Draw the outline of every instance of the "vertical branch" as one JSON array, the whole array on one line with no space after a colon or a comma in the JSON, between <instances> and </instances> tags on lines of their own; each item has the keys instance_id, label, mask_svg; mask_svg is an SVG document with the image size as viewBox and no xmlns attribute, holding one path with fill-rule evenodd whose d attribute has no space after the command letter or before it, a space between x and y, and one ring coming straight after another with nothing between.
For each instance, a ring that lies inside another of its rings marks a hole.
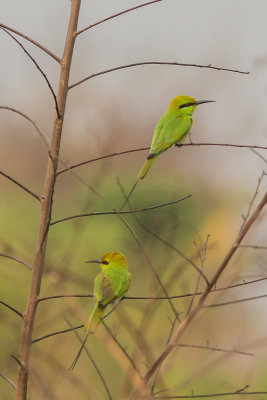
<instances>
[{"instance_id":1,"label":"vertical branch","mask_svg":"<svg viewBox=\"0 0 267 400\"><path fill-rule=\"evenodd\" d=\"M26 308L23 318L23 322L19 358L21 364L18 368L18 374L16 396L16 400L26 400L27 396L28 373L33 327L40 288L46 249L48 229L51 216L54 189L56 178L56 171L58 163L62 129L68 88L69 75L71 63L80 6L80 0L71 0L71 7L68 30L65 45L63 56L61 62L61 68L57 98L59 113L55 115L52 139L49 154L47 168L40 209L39 226L36 247L34 264Z\"/></svg>"}]
</instances>

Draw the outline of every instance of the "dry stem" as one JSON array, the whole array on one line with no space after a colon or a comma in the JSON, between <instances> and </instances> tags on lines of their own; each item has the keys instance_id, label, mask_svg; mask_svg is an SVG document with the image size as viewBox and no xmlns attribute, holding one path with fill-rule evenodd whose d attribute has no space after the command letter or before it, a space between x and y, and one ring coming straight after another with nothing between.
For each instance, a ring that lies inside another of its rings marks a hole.
<instances>
[{"instance_id":1,"label":"dry stem","mask_svg":"<svg viewBox=\"0 0 267 400\"><path fill-rule=\"evenodd\" d=\"M22 365L18 367L18 374L16 394L16 400L26 400L27 396L27 391L29 364L33 327L40 289L41 281L46 250L47 235L51 216L52 205L54 189L59 153L64 114L68 88L69 75L75 38L74 33L76 31L80 5L80 0L72 0L68 30L61 66L57 99L59 113L57 112L55 118L52 138L48 160L47 169L40 209L40 214L38 235L36 245L35 261L33 267L29 293L25 312L23 318L22 334L21 338L19 359Z\"/></svg>"}]
</instances>

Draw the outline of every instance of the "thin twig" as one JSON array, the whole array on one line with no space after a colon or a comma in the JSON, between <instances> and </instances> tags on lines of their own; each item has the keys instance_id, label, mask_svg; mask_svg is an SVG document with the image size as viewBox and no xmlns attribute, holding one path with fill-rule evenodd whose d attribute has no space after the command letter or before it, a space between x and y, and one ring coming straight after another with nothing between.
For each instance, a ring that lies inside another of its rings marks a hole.
<instances>
[{"instance_id":1,"label":"thin twig","mask_svg":"<svg viewBox=\"0 0 267 400\"><path fill-rule=\"evenodd\" d=\"M40 201L40 196L39 196L33 192L29 189L24 186L24 185L20 183L16 180L2 171L0 169L0 174L6 178L14 183L25 191L33 197L39 201Z\"/></svg>"},{"instance_id":2,"label":"thin twig","mask_svg":"<svg viewBox=\"0 0 267 400\"><path fill-rule=\"evenodd\" d=\"M148 211L159 208L168 206L174 204L176 204L191 197L193 195L189 195L171 202L161 204L154 206L134 210L122 211L117 210L113 211L95 212L80 214L67 217L54 221L50 222L50 226L52 226L58 223L72 219L90 216L105 215L114 215L129 214L141 212Z\"/></svg>"},{"instance_id":3,"label":"thin twig","mask_svg":"<svg viewBox=\"0 0 267 400\"><path fill-rule=\"evenodd\" d=\"M242 355L250 356L254 356L256 354L241 351L234 349L233 350L218 348L220 347L214 347L189 344L183 344L177 343L176 346L188 348L193 348L206 350L222 352L230 353L234 353Z\"/></svg>"},{"instance_id":4,"label":"thin twig","mask_svg":"<svg viewBox=\"0 0 267 400\"><path fill-rule=\"evenodd\" d=\"M150 149L147 147L143 148L141 148L123 151L121 152L114 152L114 153L103 156L102 156L88 160L75 164L61 170L57 171L57 175L59 175L70 170L89 163L100 160L116 156L134 152L144 151Z\"/></svg>"},{"instance_id":5,"label":"thin twig","mask_svg":"<svg viewBox=\"0 0 267 400\"><path fill-rule=\"evenodd\" d=\"M49 150L50 143L50 140L47 135L43 132L36 122L32 120L29 116L22 112L12 107L4 106L0 106L0 109L8 110L18 114L20 115L30 122L36 129L44 143Z\"/></svg>"},{"instance_id":6,"label":"thin twig","mask_svg":"<svg viewBox=\"0 0 267 400\"><path fill-rule=\"evenodd\" d=\"M212 66L211 64L205 65L189 63L172 62L154 61L143 61L145 62L140 62L123 65L116 67L108 69L92 74L73 84L69 86L69 90L92 78L105 74L115 71L133 67L147 65L161 65L178 66L189 67L209 69L238 73L243 74L249 74L249 72L240 71L240 70L224 68L220 67Z\"/></svg>"},{"instance_id":7,"label":"thin twig","mask_svg":"<svg viewBox=\"0 0 267 400\"><path fill-rule=\"evenodd\" d=\"M159 235L146 226L138 219L137 220L140 226L156 238L174 251L178 254L194 268L203 278L208 286L210 285L210 283L208 279L201 269L188 257L180 250L173 245L169 242L160 237Z\"/></svg>"},{"instance_id":8,"label":"thin twig","mask_svg":"<svg viewBox=\"0 0 267 400\"><path fill-rule=\"evenodd\" d=\"M8 308L18 315L22 318L23 318L23 314L19 311L14 308L6 303L0 300L0 304L1 304Z\"/></svg>"},{"instance_id":9,"label":"thin twig","mask_svg":"<svg viewBox=\"0 0 267 400\"><path fill-rule=\"evenodd\" d=\"M59 110L57 99L54 91L46 75L38 64L35 60L25 48L9 31L2 27L0 28L7 33L22 49L31 60L42 75L44 78L52 94L55 104L57 115L58 118L62 118L61 117Z\"/></svg>"},{"instance_id":10,"label":"thin twig","mask_svg":"<svg viewBox=\"0 0 267 400\"><path fill-rule=\"evenodd\" d=\"M144 378L142 386L137 386L128 399L140 398L140 394L146 386L148 382L162 363L168 356L176 346L179 340L188 326L195 317L201 310L205 301L211 290L211 289L216 283L235 253L238 248L238 246L257 219L260 213L264 207L267 203L267 193L266 193L251 216L247 221L243 227L242 231L238 235L233 245L231 246L223 260L216 271L211 281L210 286L206 288L196 304L192 309L189 315L181 322L173 336L171 340L163 350L149 369Z\"/></svg>"},{"instance_id":11,"label":"thin twig","mask_svg":"<svg viewBox=\"0 0 267 400\"><path fill-rule=\"evenodd\" d=\"M230 305L248 301L262 299L267 297L267 294L262 295L245 298L240 299L227 302L219 303L217 303L209 305L203 306L203 308L210 308L222 306Z\"/></svg>"},{"instance_id":12,"label":"thin twig","mask_svg":"<svg viewBox=\"0 0 267 400\"><path fill-rule=\"evenodd\" d=\"M267 246L251 245L239 245L239 248L250 248L260 250L267 250Z\"/></svg>"},{"instance_id":13,"label":"thin twig","mask_svg":"<svg viewBox=\"0 0 267 400\"><path fill-rule=\"evenodd\" d=\"M194 293L185 293L187 294L168 296L169 297L163 296L124 296L124 300L164 300L181 298L192 297ZM257 283L263 281L267 279L267 277L262 277L264 278L260 278L250 281L246 282L246 281L224 287L211 289L211 292L215 292L222 291L235 288L244 286L250 284ZM53 299L66 298L70 297L70 298L74 297L91 298L95 296L92 294L74 294L72 295L58 295L43 297L38 299L39 302ZM196 295L200 295L204 292L203 291L195 293L195 294Z\"/></svg>"},{"instance_id":14,"label":"thin twig","mask_svg":"<svg viewBox=\"0 0 267 400\"><path fill-rule=\"evenodd\" d=\"M15 257L2 253L0 253L0 257L3 257L11 259L18 262L19 263L20 263L24 265L31 270L32 270L32 266L24 261Z\"/></svg>"},{"instance_id":15,"label":"thin twig","mask_svg":"<svg viewBox=\"0 0 267 400\"><path fill-rule=\"evenodd\" d=\"M51 333L38 338L32 340L32 344L36 343L37 342L47 338L53 336L65 333L70 332L74 330L82 328L85 325L81 324L83 325L79 325L70 329L67 329Z\"/></svg>"},{"instance_id":16,"label":"thin twig","mask_svg":"<svg viewBox=\"0 0 267 400\"><path fill-rule=\"evenodd\" d=\"M18 35L27 40L42 50L49 55L59 63L61 62L60 58L58 57L39 43L35 41L31 38L20 32L6 25L2 24L0 24L0 28L3 28L12 32Z\"/></svg>"},{"instance_id":17,"label":"thin twig","mask_svg":"<svg viewBox=\"0 0 267 400\"><path fill-rule=\"evenodd\" d=\"M110 329L104 321L102 319L102 324L103 324L106 330L113 340L124 354L131 364L134 369L138 374L141 377L138 369L134 362L134 361L130 356L126 350L120 343Z\"/></svg>"},{"instance_id":18,"label":"thin twig","mask_svg":"<svg viewBox=\"0 0 267 400\"><path fill-rule=\"evenodd\" d=\"M265 158L258 152L253 148L249 149L256 154L260 159L264 161L264 163L266 163L267 165L267 159Z\"/></svg>"},{"instance_id":19,"label":"thin twig","mask_svg":"<svg viewBox=\"0 0 267 400\"><path fill-rule=\"evenodd\" d=\"M178 298L191 297L195 294L196 295L202 295L204 292L199 292L197 293L193 293L182 295L163 297L164 296L152 297L135 297L125 296L123 300L165 300L174 299ZM227 305L245 301L260 299L260 298L267 297L267 295L262 295L260 296L252 297L238 300L226 303L218 303L214 305L203 306L203 308L208 308ZM211 293L215 292L234 288L252 283L255 283L267 279L267 278L261 278L253 281L241 283L222 288L217 288L210 291ZM32 343L35 343L39 341L55 335L66 333L72 331L72 329L64 329L66 330L57 331L43 336L33 340ZM56 298L75 297L93 297L93 295L59 295L57 296L52 296L38 299L39 301L52 299ZM79 329L85 325L80 325L73 328L74 329Z\"/></svg>"},{"instance_id":20,"label":"thin twig","mask_svg":"<svg viewBox=\"0 0 267 400\"><path fill-rule=\"evenodd\" d=\"M159 396L153 398L156 400L157 398L158 400L163 399L195 399L206 398L219 397L228 396L247 395L258 395L267 394L267 392L262 391L246 392L242 391L243 389L242 390L238 390L234 392L226 392L218 393L197 395L173 396L167 396L161 397L163 396L157 397ZM141 396L140 399L145 398ZM247 384L246 387L247 389Z\"/></svg>"},{"instance_id":21,"label":"thin twig","mask_svg":"<svg viewBox=\"0 0 267 400\"><path fill-rule=\"evenodd\" d=\"M161 1L163 0L154 0L128 9L127 9L117 13L99 21L88 26L77 32L76 33L77 36L82 33L94 27L107 21L112 19L129 12L148 5Z\"/></svg>"},{"instance_id":22,"label":"thin twig","mask_svg":"<svg viewBox=\"0 0 267 400\"><path fill-rule=\"evenodd\" d=\"M133 229L123 218L122 221L127 228L130 232L135 240L138 246L142 252L145 257L146 260L149 267L153 273L161 288L163 292L168 299L169 304L174 314L178 321L180 321L178 312L176 310L173 304L173 303L169 297L167 290L162 282L162 281L159 275L153 265L145 249L134 230ZM125 200L126 198L128 202L125 191L123 189L118 178L117 177L117 181L119 186L122 190ZM135 210L130 210L134 215L136 218L135 214Z\"/></svg>"},{"instance_id":23,"label":"thin twig","mask_svg":"<svg viewBox=\"0 0 267 400\"><path fill-rule=\"evenodd\" d=\"M98 157L81 162L72 165L66 168L57 171L57 175L59 175L66 172L71 170L72 169L85 165L96 161L108 158L126 154L136 152L149 150L151 148L149 147L144 147L142 148L132 149L119 152L115 152L110 154ZM224 147L245 148L254 149L256 149L254 148L267 150L267 146L247 145L232 144L214 143L194 143L190 142L192 143L186 143L181 145L181 147L196 146L219 146Z\"/></svg>"},{"instance_id":24,"label":"thin twig","mask_svg":"<svg viewBox=\"0 0 267 400\"><path fill-rule=\"evenodd\" d=\"M15 389L16 389L16 386L14 382L0 372L0 376L5 380Z\"/></svg>"},{"instance_id":25,"label":"thin twig","mask_svg":"<svg viewBox=\"0 0 267 400\"><path fill-rule=\"evenodd\" d=\"M100 379L103 384L105 390L109 399L110 400L112 400L112 397L106 382L101 372L93 358L87 348L85 344L85 340L84 342L79 335L76 331L76 330L67 319L68 318L65 318L67 322L73 331L85 350L86 353L96 371ZM89 333L88 331L86 338L87 338Z\"/></svg>"},{"instance_id":26,"label":"thin twig","mask_svg":"<svg viewBox=\"0 0 267 400\"><path fill-rule=\"evenodd\" d=\"M258 179L258 182L255 191L249 204L249 206L246 215L242 215L243 221L241 225L240 230L241 231L244 225L248 218L249 218L252 207L259 191L260 186L263 179L265 175L266 175L264 171L263 171Z\"/></svg>"},{"instance_id":27,"label":"thin twig","mask_svg":"<svg viewBox=\"0 0 267 400\"><path fill-rule=\"evenodd\" d=\"M205 245L204 243L203 256L201 250L201 248L200 250L196 243L195 244L199 253L200 261L201 259L201 265L200 270L203 274L204 265L206 258L207 248L208 240L210 235L208 234L206 238ZM196 284L193 296L191 298L190 303L188 309L186 313L186 317L189 314L192 308L193 304L196 294L198 291L199 284L200 282L201 274L199 274L196 281Z\"/></svg>"}]
</instances>

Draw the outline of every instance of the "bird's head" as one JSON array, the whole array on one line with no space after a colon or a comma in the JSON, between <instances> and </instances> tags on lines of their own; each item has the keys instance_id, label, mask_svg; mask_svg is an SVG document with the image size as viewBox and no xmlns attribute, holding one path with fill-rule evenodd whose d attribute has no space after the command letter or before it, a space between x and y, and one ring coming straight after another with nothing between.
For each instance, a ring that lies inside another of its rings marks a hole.
<instances>
[{"instance_id":1,"label":"bird's head","mask_svg":"<svg viewBox=\"0 0 267 400\"><path fill-rule=\"evenodd\" d=\"M127 269L127 261L125 257L122 253L115 251L112 252L106 253L106 254L102 256L100 260L91 260L86 262L89 263L99 263L102 269L113 267L111 268L123 268Z\"/></svg>"},{"instance_id":2,"label":"bird's head","mask_svg":"<svg viewBox=\"0 0 267 400\"><path fill-rule=\"evenodd\" d=\"M193 98L189 96L175 96L171 101L168 108L170 110L174 110L181 111L183 115L184 114L192 114L197 106L201 104L212 102L215 102L212 100L200 100L198 101Z\"/></svg>"}]
</instances>

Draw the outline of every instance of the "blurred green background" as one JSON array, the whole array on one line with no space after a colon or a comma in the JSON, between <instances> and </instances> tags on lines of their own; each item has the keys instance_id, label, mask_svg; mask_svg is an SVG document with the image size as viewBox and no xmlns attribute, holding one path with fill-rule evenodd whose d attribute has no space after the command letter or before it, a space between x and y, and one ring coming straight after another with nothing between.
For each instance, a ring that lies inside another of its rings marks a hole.
<instances>
[{"instance_id":1,"label":"blurred green background","mask_svg":"<svg viewBox=\"0 0 267 400\"><path fill-rule=\"evenodd\" d=\"M206 0L194 4L170 0L130 13L82 34L76 42L71 79L72 83L92 73L118 65L141 61L175 61L209 64L248 71L250 75L200 69L161 66L133 68L98 77L69 91L60 158L69 165L103 155L130 149L149 146L155 124L166 108L170 99L177 94L187 94L199 99L214 99L216 103L200 107L195 111L192 132L192 142L208 142L262 145L266 144L266 30L265 17L267 9L265 1L214 2ZM257 155L248 149L188 146L180 149L174 148L161 155L144 181L139 183L130 201L135 210L193 195L181 203L138 214L125 216L170 295L188 294L194 291L198 274L179 254L148 232L145 227L174 246L201 266L199 253L209 235L204 271L210 279L236 236L265 164ZM266 338L265 298L259 300L206 310L193 322L180 343L239 350L254 355L230 353L185 347L178 347L163 366L155 386L155 392L169 388L163 395L228 392L250 385L250 390L266 390ZM99 271L98 266L85 264L86 260L96 258L111 250L119 250L127 257L132 279L129 296L163 296L162 291L133 235L116 215L79 218L56 224L50 228L41 293L41 297L68 294L92 294L94 278ZM89 358L83 353L74 372L67 371L79 347L79 343L73 332L47 338L32 345L29 399L106 399L107 394ZM109 207L90 190L89 185L116 208L122 204L123 196L117 180L128 194L147 153L143 151L98 161L75 169L76 176L69 172L59 175L56 185L52 220L87 212L110 211ZM167 300L126 300L105 320L108 326L143 374L166 345L174 315ZM0 40L3 51L1 70L1 104L17 108L32 117L50 137L54 112L52 99L44 81L25 55L3 31ZM13 177L38 194L42 193L47 157L47 152L39 136L29 123L14 113L1 110L0 135L0 169ZM0 252L33 263L39 215L39 203L0 175ZM62 51L68 18L69 2L29 1L26 6L17 1L3 5L2 22L34 38L59 55ZM88 349L103 374L114 399L124 398L130 393L134 377L128 360L102 326L98 335L88 338ZM65 317L74 325L79 325L86 319L93 306L92 298L63 298L39 302L34 329L34 338L68 328ZM0 299L23 313L30 280L30 270L14 261L0 256ZM266 277L266 250L242 248L237 253L218 283L218 287ZM9 354L18 355L21 326L20 318L0 304L0 372L16 382L16 364ZM131 1L82 2L80 28L133 5ZM263 281L213 294L207 303L223 302L267 293ZM32 45L22 42L46 72L53 86L57 87L58 71L56 63ZM266 225L262 217L244 240L246 244L266 245ZM188 309L190 297L172 301L182 319ZM14 399L14 392L7 382L0 379L0 392L5 400ZM257 199L261 197L267 182L263 180ZM204 281L200 280L199 290L205 287Z\"/></svg>"}]
</instances>

